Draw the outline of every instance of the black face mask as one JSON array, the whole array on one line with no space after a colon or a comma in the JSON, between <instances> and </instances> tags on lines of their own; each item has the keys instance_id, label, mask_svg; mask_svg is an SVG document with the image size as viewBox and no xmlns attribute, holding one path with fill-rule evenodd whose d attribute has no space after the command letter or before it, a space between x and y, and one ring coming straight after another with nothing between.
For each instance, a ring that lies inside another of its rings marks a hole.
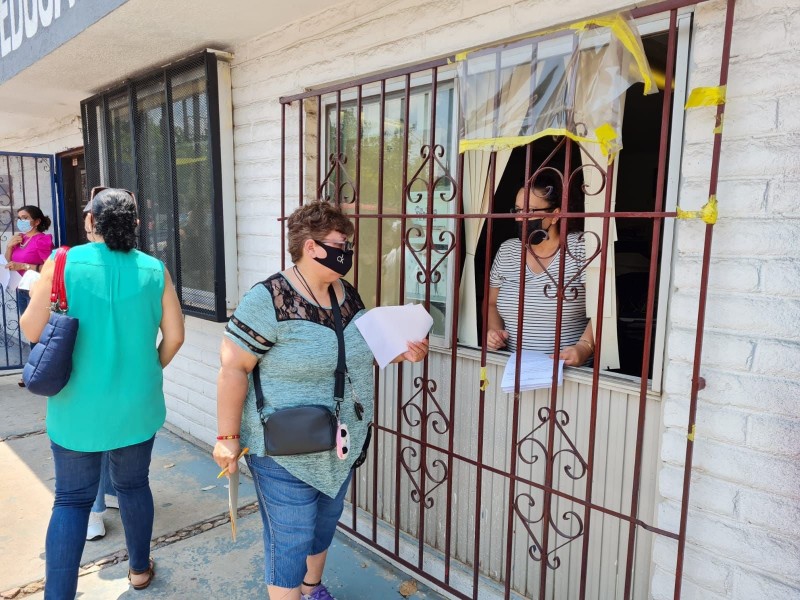
<instances>
[{"instance_id":1,"label":"black face mask","mask_svg":"<svg viewBox=\"0 0 800 600\"><path fill-rule=\"evenodd\" d=\"M344 276L351 270L353 261L353 250L346 251L330 245L319 242L315 242L325 249L327 253L326 257L322 258L313 257L316 261L340 275Z\"/></svg>"},{"instance_id":2,"label":"black face mask","mask_svg":"<svg viewBox=\"0 0 800 600\"><path fill-rule=\"evenodd\" d=\"M542 227L543 219L530 219L528 222L527 235L528 237L527 242L531 245L538 245L549 238L548 231ZM523 222L520 220L517 224L517 237L524 242L522 238L523 234Z\"/></svg>"}]
</instances>

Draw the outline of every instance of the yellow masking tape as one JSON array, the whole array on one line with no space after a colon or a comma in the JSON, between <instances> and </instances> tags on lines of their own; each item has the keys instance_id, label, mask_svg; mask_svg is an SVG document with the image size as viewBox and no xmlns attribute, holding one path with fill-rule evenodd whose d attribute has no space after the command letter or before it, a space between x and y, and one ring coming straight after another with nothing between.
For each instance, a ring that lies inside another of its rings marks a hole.
<instances>
[{"instance_id":1,"label":"yellow masking tape","mask_svg":"<svg viewBox=\"0 0 800 600\"><path fill-rule=\"evenodd\" d=\"M718 218L718 203L716 197L712 195L704 206L700 210L694 211L685 211L677 207L676 211L677 213L676 218L681 219L688 219L699 218L708 224L715 224Z\"/></svg>"},{"instance_id":2,"label":"yellow masking tape","mask_svg":"<svg viewBox=\"0 0 800 600\"><path fill-rule=\"evenodd\" d=\"M487 151L495 151L508 150L528 144L544 137L555 136L564 136L580 143L595 143L600 145L602 154L608 156L610 165L620 148L616 142L617 137L616 132L610 124L606 123L595 130L595 138L580 136L568 130L559 128L549 128L531 135L523 136L509 136L493 138L464 139L459 142L459 153L476 150Z\"/></svg>"},{"instance_id":3,"label":"yellow masking tape","mask_svg":"<svg viewBox=\"0 0 800 600\"><path fill-rule=\"evenodd\" d=\"M691 432L687 435L687 439L692 442L694 442L695 438L696 425L694 423L691 428Z\"/></svg>"},{"instance_id":4,"label":"yellow masking tape","mask_svg":"<svg viewBox=\"0 0 800 600\"><path fill-rule=\"evenodd\" d=\"M726 86L719 86L715 87L699 87L692 90L685 104L685 109L720 105L726 102Z\"/></svg>"},{"instance_id":5,"label":"yellow masking tape","mask_svg":"<svg viewBox=\"0 0 800 600\"><path fill-rule=\"evenodd\" d=\"M613 161L613 157L620 149L617 139L617 134L613 126L606 122L595 130L595 136L604 156L609 156Z\"/></svg>"},{"instance_id":6,"label":"yellow masking tape","mask_svg":"<svg viewBox=\"0 0 800 600\"><path fill-rule=\"evenodd\" d=\"M462 53L457 53L454 58L455 62L460 62L466 60L468 53L469 52L460 52Z\"/></svg>"},{"instance_id":7,"label":"yellow masking tape","mask_svg":"<svg viewBox=\"0 0 800 600\"><path fill-rule=\"evenodd\" d=\"M489 382L487 376L487 370L485 366L481 367L480 376L480 391L486 391Z\"/></svg>"}]
</instances>

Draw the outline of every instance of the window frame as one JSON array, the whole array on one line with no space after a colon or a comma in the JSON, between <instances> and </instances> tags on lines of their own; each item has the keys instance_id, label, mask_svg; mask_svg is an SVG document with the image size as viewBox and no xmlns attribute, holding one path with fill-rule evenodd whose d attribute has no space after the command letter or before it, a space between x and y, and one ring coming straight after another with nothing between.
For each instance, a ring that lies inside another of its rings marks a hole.
<instances>
[{"instance_id":1,"label":"window frame","mask_svg":"<svg viewBox=\"0 0 800 600\"><path fill-rule=\"evenodd\" d=\"M135 182L127 186L140 198L139 190L143 187L138 158L137 115L137 92L159 82L163 82L168 133L165 151L168 159L168 178L172 180L168 194L172 207L171 240L176 272L171 273L185 315L223 323L238 299L236 280L238 276L235 247L226 241L233 222L235 244L235 210L231 180L228 184L225 179L232 179L232 131L227 135L221 128L222 109L230 111L230 89L224 90L220 84L220 70L225 84L230 85L230 78L225 79L224 71L226 54L205 50L158 69L151 70L85 99L81 103L81 112L85 119L82 127L85 147L92 148L92 163L87 152L87 176L96 181L88 181L93 185L110 185L110 181L109 130L109 100L126 97L130 124L132 169ZM180 75L187 67L202 68L207 103L209 168L210 172L211 216L210 231L212 256L207 266L213 270L212 289L195 291L214 295L208 306L202 306L185 298L183 292L190 289L184 287L179 230L179 194L174 148L175 130L171 103L173 78ZM139 229L139 248L145 248L145 230ZM225 119L226 126L231 126L231 119Z\"/></svg>"}]
</instances>

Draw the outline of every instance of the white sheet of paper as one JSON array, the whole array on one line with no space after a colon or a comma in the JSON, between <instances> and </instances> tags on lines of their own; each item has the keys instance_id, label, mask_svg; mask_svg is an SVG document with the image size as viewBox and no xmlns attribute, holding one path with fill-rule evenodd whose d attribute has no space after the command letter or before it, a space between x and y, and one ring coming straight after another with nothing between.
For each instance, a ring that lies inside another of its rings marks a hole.
<instances>
[{"instance_id":1,"label":"white sheet of paper","mask_svg":"<svg viewBox=\"0 0 800 600\"><path fill-rule=\"evenodd\" d=\"M408 304L403 306L391 306L377 307L370 310L355 323L374 355L379 367L383 368L398 356L402 354L408 350L407 341L421 341L427 336L433 324L433 319L423 306L418 304Z\"/></svg>"},{"instance_id":2,"label":"white sheet of paper","mask_svg":"<svg viewBox=\"0 0 800 600\"><path fill-rule=\"evenodd\" d=\"M34 283L40 279L41 275L36 271L32 270L28 270L22 277L18 284L17 288L21 290L30 290Z\"/></svg>"},{"instance_id":3,"label":"white sheet of paper","mask_svg":"<svg viewBox=\"0 0 800 600\"><path fill-rule=\"evenodd\" d=\"M9 282L10 276L10 271L4 267L7 263L7 262L4 256L0 255L0 287L7 288Z\"/></svg>"},{"instance_id":4,"label":"white sheet of paper","mask_svg":"<svg viewBox=\"0 0 800 600\"><path fill-rule=\"evenodd\" d=\"M522 350L520 366L520 391L551 387L553 375L553 360L546 353L529 350ZM512 353L506 365L501 384L502 391L508 393L514 392L514 387L516 371L516 353ZM563 383L563 370L564 360L558 360L558 386Z\"/></svg>"},{"instance_id":5,"label":"white sheet of paper","mask_svg":"<svg viewBox=\"0 0 800 600\"><path fill-rule=\"evenodd\" d=\"M5 287L8 293L12 293L16 292L16 290L22 278L16 270L6 270L7 273L9 273L9 278L7 283ZM5 270L5 267L2 268Z\"/></svg>"}]
</instances>

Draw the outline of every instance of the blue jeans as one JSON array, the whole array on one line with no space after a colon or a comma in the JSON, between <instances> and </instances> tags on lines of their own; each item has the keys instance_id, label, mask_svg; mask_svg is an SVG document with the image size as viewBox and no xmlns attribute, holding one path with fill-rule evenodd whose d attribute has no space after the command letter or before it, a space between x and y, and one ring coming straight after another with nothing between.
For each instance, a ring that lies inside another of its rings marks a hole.
<instances>
[{"instance_id":1,"label":"blue jeans","mask_svg":"<svg viewBox=\"0 0 800 600\"><path fill-rule=\"evenodd\" d=\"M101 513L106 510L105 495L118 496L111 482L109 464L109 456L107 452L103 452L101 462L101 476L95 501L90 512Z\"/></svg>"},{"instance_id":2,"label":"blue jeans","mask_svg":"<svg viewBox=\"0 0 800 600\"><path fill-rule=\"evenodd\" d=\"M56 476L54 505L46 537L46 571L45 600L74 600L77 588L78 571L84 546L90 510L96 497L100 481L103 452L81 452L69 450L51 442ZM149 484L149 469L154 437L142 443L109 451L108 456L110 476L119 498L120 514L123 525L129 557L129 568L144 572L149 566L149 553L154 513L153 499Z\"/></svg>"},{"instance_id":3,"label":"blue jeans","mask_svg":"<svg viewBox=\"0 0 800 600\"><path fill-rule=\"evenodd\" d=\"M17 295L17 302L18 314L20 318L27 308L30 302L30 294L28 290L21 290L19 289L16 291ZM30 343L31 350L35 345L35 343Z\"/></svg>"},{"instance_id":4,"label":"blue jeans","mask_svg":"<svg viewBox=\"0 0 800 600\"><path fill-rule=\"evenodd\" d=\"M300 587L306 572L306 558L327 550L332 542L337 523L343 511L343 501L352 475L352 471L342 486L336 498L331 498L291 474L271 458L246 455L246 461L254 479L263 526L263 538L265 553L265 584L288 588Z\"/></svg>"}]
</instances>

